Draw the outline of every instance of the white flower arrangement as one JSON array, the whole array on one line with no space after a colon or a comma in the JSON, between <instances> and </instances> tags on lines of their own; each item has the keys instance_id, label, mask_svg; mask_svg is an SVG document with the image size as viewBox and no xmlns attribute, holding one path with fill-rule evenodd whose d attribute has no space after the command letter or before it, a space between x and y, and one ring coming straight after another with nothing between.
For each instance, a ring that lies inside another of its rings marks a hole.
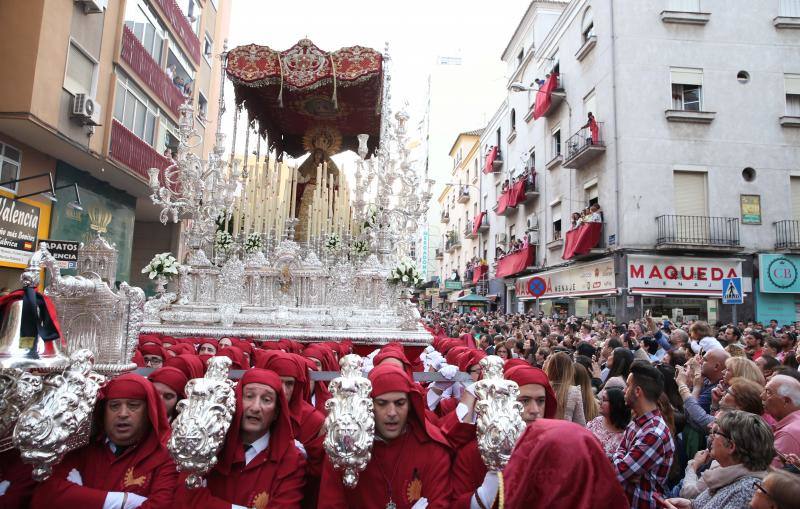
<instances>
[{"instance_id":1,"label":"white flower arrangement","mask_svg":"<svg viewBox=\"0 0 800 509\"><path fill-rule=\"evenodd\" d=\"M169 252L156 254L153 258L140 272L144 274L149 274L149 279L154 279L159 276L170 278L173 276L178 275L178 270L180 266L175 257Z\"/></svg>"},{"instance_id":2,"label":"white flower arrangement","mask_svg":"<svg viewBox=\"0 0 800 509\"><path fill-rule=\"evenodd\" d=\"M325 245L326 250L331 251L335 251L339 247L341 243L341 239L337 233L330 233L327 238Z\"/></svg>"},{"instance_id":3,"label":"white flower arrangement","mask_svg":"<svg viewBox=\"0 0 800 509\"><path fill-rule=\"evenodd\" d=\"M231 234L226 231L222 230L217 230L214 245L216 250L224 252L228 252L231 248L233 244L233 238Z\"/></svg>"},{"instance_id":4,"label":"white flower arrangement","mask_svg":"<svg viewBox=\"0 0 800 509\"><path fill-rule=\"evenodd\" d=\"M423 282L423 279L418 271L414 262L408 259L402 259L395 268L391 270L387 281L392 284L405 284L411 286L415 286Z\"/></svg>"},{"instance_id":5,"label":"white flower arrangement","mask_svg":"<svg viewBox=\"0 0 800 509\"><path fill-rule=\"evenodd\" d=\"M374 227L377 221L378 207L374 204L370 204L366 212L366 216L365 221L363 226L365 230Z\"/></svg>"},{"instance_id":6,"label":"white flower arrangement","mask_svg":"<svg viewBox=\"0 0 800 509\"><path fill-rule=\"evenodd\" d=\"M261 250L263 244L262 243L261 235L258 233L250 233L245 242L245 252L248 254L252 254L257 252Z\"/></svg>"},{"instance_id":7,"label":"white flower arrangement","mask_svg":"<svg viewBox=\"0 0 800 509\"><path fill-rule=\"evenodd\" d=\"M369 251L368 243L364 240L355 240L352 244L351 248L353 255L358 256L358 257L368 255Z\"/></svg>"}]
</instances>

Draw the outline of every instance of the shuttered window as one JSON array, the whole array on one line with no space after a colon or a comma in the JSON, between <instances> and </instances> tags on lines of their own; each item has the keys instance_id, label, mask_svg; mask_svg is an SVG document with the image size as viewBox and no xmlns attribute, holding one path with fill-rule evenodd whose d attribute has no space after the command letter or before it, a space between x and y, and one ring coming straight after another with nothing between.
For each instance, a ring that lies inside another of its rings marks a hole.
<instances>
[{"instance_id":1,"label":"shuttered window","mask_svg":"<svg viewBox=\"0 0 800 509\"><path fill-rule=\"evenodd\" d=\"M674 174L674 206L676 215L699 216L704 216L708 215L708 211L706 199L706 174L702 172L688 172L676 171Z\"/></svg>"},{"instance_id":2,"label":"shuttered window","mask_svg":"<svg viewBox=\"0 0 800 509\"><path fill-rule=\"evenodd\" d=\"M796 220L800 220L800 177L790 177L791 185L791 193L792 215L792 219Z\"/></svg>"},{"instance_id":3,"label":"shuttered window","mask_svg":"<svg viewBox=\"0 0 800 509\"><path fill-rule=\"evenodd\" d=\"M800 74L785 74L785 81L786 107L786 114L790 116L800 116Z\"/></svg>"},{"instance_id":4,"label":"shuttered window","mask_svg":"<svg viewBox=\"0 0 800 509\"><path fill-rule=\"evenodd\" d=\"M699 12L700 0L668 0L668 10L682 12Z\"/></svg>"},{"instance_id":5,"label":"shuttered window","mask_svg":"<svg viewBox=\"0 0 800 509\"><path fill-rule=\"evenodd\" d=\"M585 115L583 116L588 116L589 111L593 114L596 119L600 117L599 116L597 111L596 100L595 92L591 92L584 100L584 111Z\"/></svg>"},{"instance_id":6,"label":"shuttered window","mask_svg":"<svg viewBox=\"0 0 800 509\"><path fill-rule=\"evenodd\" d=\"M559 240L561 237L562 224L561 215L561 204L560 202L553 205L551 209L553 234L552 236L553 240Z\"/></svg>"},{"instance_id":7,"label":"shuttered window","mask_svg":"<svg viewBox=\"0 0 800 509\"><path fill-rule=\"evenodd\" d=\"M800 17L800 0L780 0L780 16L787 17Z\"/></svg>"}]
</instances>

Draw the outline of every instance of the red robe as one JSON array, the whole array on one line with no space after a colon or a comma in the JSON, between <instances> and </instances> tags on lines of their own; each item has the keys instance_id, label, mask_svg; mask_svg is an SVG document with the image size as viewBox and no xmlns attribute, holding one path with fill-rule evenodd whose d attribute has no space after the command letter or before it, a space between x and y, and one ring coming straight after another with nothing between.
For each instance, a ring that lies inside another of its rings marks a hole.
<instances>
[{"instance_id":1,"label":"red robe","mask_svg":"<svg viewBox=\"0 0 800 509\"><path fill-rule=\"evenodd\" d=\"M145 509L172 508L174 495L178 476L175 465L165 448L160 447L144 455L138 448L147 445L147 441L127 450L118 457L114 456L103 435L92 443L67 455L63 461L54 468L52 476L36 488L30 509L50 509L54 507L72 507L86 509L102 509L108 492L124 492L135 493L149 499L139 507ZM77 469L81 476L83 485L79 485L67 480L67 476L72 469Z\"/></svg>"},{"instance_id":2,"label":"red robe","mask_svg":"<svg viewBox=\"0 0 800 509\"><path fill-rule=\"evenodd\" d=\"M451 507L450 457L448 449L443 445L431 439L419 429L417 422L409 419L408 423L409 429L405 434L388 443L378 439L374 442L371 459L366 469L359 476L359 482L354 489L344 488L340 472L334 470L330 461L325 459L319 497L318 509L384 509L389 501L388 479L392 480L392 499L399 509L409 509L421 498L428 499L428 509L443 509Z\"/></svg>"},{"instance_id":3,"label":"red robe","mask_svg":"<svg viewBox=\"0 0 800 509\"><path fill-rule=\"evenodd\" d=\"M22 462L19 454L16 449L11 449L0 454L0 482L9 481L10 485L4 495L0 496L0 509L14 509L28 507L33 491L37 484L32 478L32 466Z\"/></svg>"}]
</instances>

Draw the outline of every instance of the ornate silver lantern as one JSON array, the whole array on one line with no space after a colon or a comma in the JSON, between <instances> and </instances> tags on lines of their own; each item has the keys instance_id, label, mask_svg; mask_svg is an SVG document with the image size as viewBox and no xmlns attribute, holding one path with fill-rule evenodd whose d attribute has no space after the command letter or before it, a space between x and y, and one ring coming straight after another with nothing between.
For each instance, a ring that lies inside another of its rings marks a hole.
<instances>
[{"instance_id":1,"label":"ornate silver lantern","mask_svg":"<svg viewBox=\"0 0 800 509\"><path fill-rule=\"evenodd\" d=\"M370 381L361 375L362 359L358 355L348 354L340 360L341 376L332 380L329 386L332 398L326 402L327 416L325 422L326 435L323 445L328 456L336 470L343 470L343 481L346 487L353 488L358 484L358 476L367 466L371 458L372 446L374 439L374 428L373 403L370 394L372 389Z\"/></svg>"},{"instance_id":2,"label":"ornate silver lantern","mask_svg":"<svg viewBox=\"0 0 800 509\"><path fill-rule=\"evenodd\" d=\"M478 415L477 423L477 435L478 447L483 461L489 471L502 471L509 459L518 438L525 428L525 424L521 416L522 406L517 400L519 388L515 382L503 378L504 360L497 356L491 355L479 361L483 372L483 379L475 383L476 404L474 409Z\"/></svg>"}]
</instances>

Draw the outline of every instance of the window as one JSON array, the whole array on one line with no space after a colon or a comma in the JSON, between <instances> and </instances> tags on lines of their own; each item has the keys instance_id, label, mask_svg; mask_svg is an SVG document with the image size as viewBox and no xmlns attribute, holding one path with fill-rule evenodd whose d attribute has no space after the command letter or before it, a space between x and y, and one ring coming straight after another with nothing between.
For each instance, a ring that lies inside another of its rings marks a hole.
<instances>
[{"instance_id":1,"label":"window","mask_svg":"<svg viewBox=\"0 0 800 509\"><path fill-rule=\"evenodd\" d=\"M526 164L526 171L532 172L535 171L536 167L535 148L531 148L529 152L528 157Z\"/></svg>"},{"instance_id":2,"label":"window","mask_svg":"<svg viewBox=\"0 0 800 509\"><path fill-rule=\"evenodd\" d=\"M706 199L707 194L706 189L706 173L695 171L675 171L673 175L674 181L674 197L673 201L676 215L693 216L708 216L708 211Z\"/></svg>"},{"instance_id":3,"label":"window","mask_svg":"<svg viewBox=\"0 0 800 509\"><path fill-rule=\"evenodd\" d=\"M482 210L487 210L488 197L488 193L483 196L482 206ZM498 190L499 192L499 188L498 186Z\"/></svg>"},{"instance_id":4,"label":"window","mask_svg":"<svg viewBox=\"0 0 800 509\"><path fill-rule=\"evenodd\" d=\"M552 228L552 240L556 241L561 239L562 224L561 215L561 203L557 202L551 206Z\"/></svg>"},{"instance_id":5,"label":"window","mask_svg":"<svg viewBox=\"0 0 800 509\"><path fill-rule=\"evenodd\" d=\"M21 166L21 152L17 149L4 143L0 143L0 182L5 182L18 179ZM18 181L1 186L4 188L16 193L18 186Z\"/></svg>"},{"instance_id":6,"label":"window","mask_svg":"<svg viewBox=\"0 0 800 509\"><path fill-rule=\"evenodd\" d=\"M203 54L205 59L210 63L213 56L213 41L207 33L205 34L204 43Z\"/></svg>"},{"instance_id":7,"label":"window","mask_svg":"<svg viewBox=\"0 0 800 509\"><path fill-rule=\"evenodd\" d=\"M800 17L800 0L780 0L780 17Z\"/></svg>"},{"instance_id":8,"label":"window","mask_svg":"<svg viewBox=\"0 0 800 509\"><path fill-rule=\"evenodd\" d=\"M177 2L196 34L199 34L200 20L203 13L198 0L178 0Z\"/></svg>"},{"instance_id":9,"label":"window","mask_svg":"<svg viewBox=\"0 0 800 509\"><path fill-rule=\"evenodd\" d=\"M700 0L668 0L668 10L672 11L685 12L700 12Z\"/></svg>"},{"instance_id":10,"label":"window","mask_svg":"<svg viewBox=\"0 0 800 509\"><path fill-rule=\"evenodd\" d=\"M96 80L96 70L97 66L96 62L73 42L69 43L68 57L64 82L64 88L72 94L83 93L93 97Z\"/></svg>"},{"instance_id":11,"label":"window","mask_svg":"<svg viewBox=\"0 0 800 509\"><path fill-rule=\"evenodd\" d=\"M790 177L791 205L792 215L792 219L796 220L800 220L800 177Z\"/></svg>"},{"instance_id":12,"label":"window","mask_svg":"<svg viewBox=\"0 0 800 509\"><path fill-rule=\"evenodd\" d=\"M560 126L552 131L552 149L554 158L560 156L562 152L561 141L561 137Z\"/></svg>"},{"instance_id":13,"label":"window","mask_svg":"<svg viewBox=\"0 0 800 509\"><path fill-rule=\"evenodd\" d=\"M594 90L584 98L584 120L588 119L588 113L592 113L597 120L598 116L596 102L596 98Z\"/></svg>"},{"instance_id":14,"label":"window","mask_svg":"<svg viewBox=\"0 0 800 509\"><path fill-rule=\"evenodd\" d=\"M512 107L510 114L510 128L512 133L515 131L516 127L516 116L515 111Z\"/></svg>"},{"instance_id":15,"label":"window","mask_svg":"<svg viewBox=\"0 0 800 509\"><path fill-rule=\"evenodd\" d=\"M114 118L120 122L137 136L152 146L155 142L157 120L160 116L159 109L136 84L122 73L117 80L114 110Z\"/></svg>"},{"instance_id":16,"label":"window","mask_svg":"<svg viewBox=\"0 0 800 509\"><path fill-rule=\"evenodd\" d=\"M786 114L789 116L800 116L800 74L785 74L785 81L786 105Z\"/></svg>"},{"instance_id":17,"label":"window","mask_svg":"<svg viewBox=\"0 0 800 509\"><path fill-rule=\"evenodd\" d=\"M598 187L596 183L592 184L585 188L585 195L586 201L588 206L598 203L599 199Z\"/></svg>"},{"instance_id":18,"label":"window","mask_svg":"<svg viewBox=\"0 0 800 509\"><path fill-rule=\"evenodd\" d=\"M702 89L703 73L702 69L682 68L671 68L670 71L672 102L672 109L676 110L691 111L702 111Z\"/></svg>"},{"instance_id":19,"label":"window","mask_svg":"<svg viewBox=\"0 0 800 509\"><path fill-rule=\"evenodd\" d=\"M515 224L511 224L509 228L509 232L508 234L509 238L512 243L516 240L516 226Z\"/></svg>"},{"instance_id":20,"label":"window","mask_svg":"<svg viewBox=\"0 0 800 509\"><path fill-rule=\"evenodd\" d=\"M162 58L164 43L167 34L166 30L146 2L142 0L130 2L126 5L125 21L125 25L130 29L143 45L148 52L159 65L162 65Z\"/></svg>"},{"instance_id":21,"label":"window","mask_svg":"<svg viewBox=\"0 0 800 509\"><path fill-rule=\"evenodd\" d=\"M584 43L588 40L595 35L594 30L593 20L591 7L587 7L584 13L582 23L582 40Z\"/></svg>"},{"instance_id":22,"label":"window","mask_svg":"<svg viewBox=\"0 0 800 509\"><path fill-rule=\"evenodd\" d=\"M208 101L204 96L201 91L198 96L198 111L197 115L200 120L204 122L207 121L208 107Z\"/></svg>"},{"instance_id":23,"label":"window","mask_svg":"<svg viewBox=\"0 0 800 509\"><path fill-rule=\"evenodd\" d=\"M524 59L524 53L525 55L524 48L522 49L521 49L517 57L517 65L518 67L521 66Z\"/></svg>"}]
</instances>

